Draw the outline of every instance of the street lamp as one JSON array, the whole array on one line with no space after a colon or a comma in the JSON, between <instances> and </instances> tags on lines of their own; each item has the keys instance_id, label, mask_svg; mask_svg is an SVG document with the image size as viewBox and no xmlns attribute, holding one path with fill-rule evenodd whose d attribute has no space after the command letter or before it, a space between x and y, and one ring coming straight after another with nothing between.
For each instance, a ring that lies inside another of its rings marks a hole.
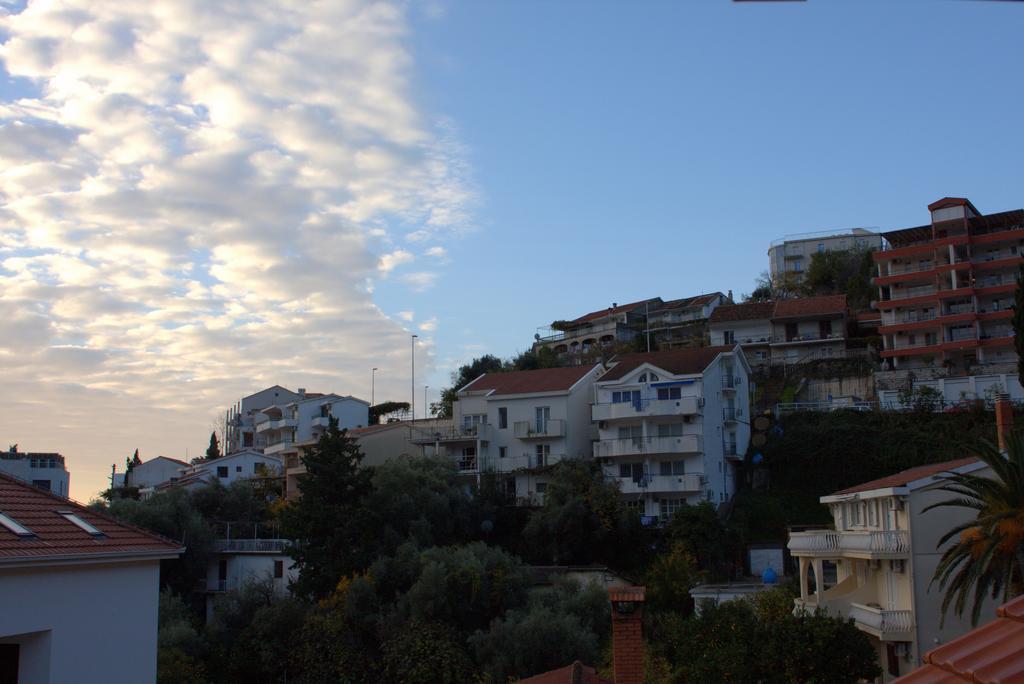
<instances>
[{"instance_id":1,"label":"street lamp","mask_svg":"<svg viewBox=\"0 0 1024 684\"><path fill-rule=\"evenodd\" d=\"M375 405L375 372L379 369L375 367L371 369L371 407Z\"/></svg>"},{"instance_id":2,"label":"street lamp","mask_svg":"<svg viewBox=\"0 0 1024 684\"><path fill-rule=\"evenodd\" d=\"M415 342L419 335L413 334L411 337L411 369L412 373L411 384L411 408L412 420L415 420Z\"/></svg>"},{"instance_id":3,"label":"street lamp","mask_svg":"<svg viewBox=\"0 0 1024 684\"><path fill-rule=\"evenodd\" d=\"M423 404L424 410L424 418L428 418L428 411L429 405L427 401L427 391L430 385L424 385L424 400Z\"/></svg>"}]
</instances>

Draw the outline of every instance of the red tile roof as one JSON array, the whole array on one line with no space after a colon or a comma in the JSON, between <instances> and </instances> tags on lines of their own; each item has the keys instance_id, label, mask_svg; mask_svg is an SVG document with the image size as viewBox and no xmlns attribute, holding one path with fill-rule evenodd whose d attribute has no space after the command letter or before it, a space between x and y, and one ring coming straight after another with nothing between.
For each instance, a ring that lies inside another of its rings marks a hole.
<instances>
[{"instance_id":1,"label":"red tile roof","mask_svg":"<svg viewBox=\"0 0 1024 684\"><path fill-rule=\"evenodd\" d=\"M659 297L643 300L624 305L620 305L588 313L570 322L578 324L605 317L611 315L628 312L641 307L645 304L650 304L658 301L658 306L662 301Z\"/></svg>"},{"instance_id":2,"label":"red tile roof","mask_svg":"<svg viewBox=\"0 0 1024 684\"><path fill-rule=\"evenodd\" d=\"M730 346L709 347L687 348L657 352L625 354L615 359L615 364L609 371L599 378L600 381L620 379L646 362L669 373L680 375L701 373L720 353L733 351L734 347Z\"/></svg>"},{"instance_id":3,"label":"red tile roof","mask_svg":"<svg viewBox=\"0 0 1024 684\"><path fill-rule=\"evenodd\" d=\"M928 210L933 211L937 209L952 206L967 206L976 214L981 215L981 213L967 198L945 197L928 205Z\"/></svg>"},{"instance_id":4,"label":"red tile roof","mask_svg":"<svg viewBox=\"0 0 1024 684\"><path fill-rule=\"evenodd\" d=\"M997 609L997 619L926 653L923 666L896 681L900 684L957 684L968 682L991 684L1016 683L1024 682L1024 596L1014 599Z\"/></svg>"},{"instance_id":5,"label":"red tile roof","mask_svg":"<svg viewBox=\"0 0 1024 684\"><path fill-rule=\"evenodd\" d=\"M487 373L463 387L460 391L480 391L491 390L491 395L504 395L559 391L567 391L595 367L594 364L570 367L493 373Z\"/></svg>"},{"instance_id":6,"label":"red tile roof","mask_svg":"<svg viewBox=\"0 0 1024 684\"><path fill-rule=\"evenodd\" d=\"M22 538L0 524L0 564L15 562L40 561L71 556L84 559L98 555L145 555L173 557L185 550L180 544L115 520L111 517L91 510L77 503L42 490L10 475L0 473L0 512L34 533L33 537ZM60 515L58 511L70 511L103 533L104 537L95 537Z\"/></svg>"},{"instance_id":7,"label":"red tile roof","mask_svg":"<svg viewBox=\"0 0 1024 684\"><path fill-rule=\"evenodd\" d=\"M729 322L747 320L767 320L771 318L774 310L774 302L750 302L738 304L723 304L715 308L709 319L710 323Z\"/></svg>"},{"instance_id":8,"label":"red tile roof","mask_svg":"<svg viewBox=\"0 0 1024 684\"><path fill-rule=\"evenodd\" d=\"M671 310L695 307L701 307L711 302L716 298L725 296L719 292L705 294L674 300L666 301L658 310Z\"/></svg>"},{"instance_id":9,"label":"red tile roof","mask_svg":"<svg viewBox=\"0 0 1024 684\"><path fill-rule=\"evenodd\" d=\"M967 465L979 460L973 457L968 457L913 468L902 471L896 474L863 483L834 493L834 495L842 495L881 489L901 487L920 479Z\"/></svg>"},{"instance_id":10,"label":"red tile roof","mask_svg":"<svg viewBox=\"0 0 1024 684\"><path fill-rule=\"evenodd\" d=\"M519 684L613 684L610 680L600 677L594 668L584 665L579 660L565 667L543 673L519 680Z\"/></svg>"},{"instance_id":11,"label":"red tile roof","mask_svg":"<svg viewBox=\"0 0 1024 684\"><path fill-rule=\"evenodd\" d=\"M846 295L832 295L828 296L809 297L778 300L775 304L773 318L789 318L811 316L838 315L845 313L847 308Z\"/></svg>"}]
</instances>

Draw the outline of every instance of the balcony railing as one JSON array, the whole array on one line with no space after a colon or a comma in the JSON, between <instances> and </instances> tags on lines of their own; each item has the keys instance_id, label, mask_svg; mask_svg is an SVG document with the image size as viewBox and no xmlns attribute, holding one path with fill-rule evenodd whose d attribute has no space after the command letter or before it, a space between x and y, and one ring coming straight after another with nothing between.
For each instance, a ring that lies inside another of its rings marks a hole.
<instances>
[{"instance_id":1,"label":"balcony railing","mask_svg":"<svg viewBox=\"0 0 1024 684\"><path fill-rule=\"evenodd\" d=\"M460 473L473 473L477 472L477 459L474 455L473 457L461 457L456 461L457 468Z\"/></svg>"},{"instance_id":2,"label":"balcony railing","mask_svg":"<svg viewBox=\"0 0 1024 684\"><path fill-rule=\"evenodd\" d=\"M199 580L196 585L196 591L203 593L222 593L227 591L228 580L209 580L204 578Z\"/></svg>"},{"instance_id":3,"label":"balcony railing","mask_svg":"<svg viewBox=\"0 0 1024 684\"><path fill-rule=\"evenodd\" d=\"M565 421L558 419L550 419L539 424L535 421L518 421L514 423L513 428L514 437L518 439L528 439L551 438L563 437L565 434Z\"/></svg>"},{"instance_id":4,"label":"balcony railing","mask_svg":"<svg viewBox=\"0 0 1024 684\"><path fill-rule=\"evenodd\" d=\"M900 275L920 272L932 270L937 266L932 262L930 261L923 264L914 264L902 265L898 267L892 267L889 273L882 274L882 277L886 277L892 275Z\"/></svg>"},{"instance_id":5,"label":"balcony railing","mask_svg":"<svg viewBox=\"0 0 1024 684\"><path fill-rule=\"evenodd\" d=\"M909 534L905 531L892 530L888 531L848 531L844 532L830 531L791 532L788 547L792 553L800 555L824 555L835 554L840 556L850 554L905 556L909 553Z\"/></svg>"},{"instance_id":6,"label":"balcony railing","mask_svg":"<svg viewBox=\"0 0 1024 684\"><path fill-rule=\"evenodd\" d=\"M844 339L844 335L839 332L827 333L829 334L811 333L803 333L791 336L787 335L779 336L773 336L771 340L773 344L779 344L812 341L818 341L839 340Z\"/></svg>"},{"instance_id":7,"label":"balcony railing","mask_svg":"<svg viewBox=\"0 0 1024 684\"><path fill-rule=\"evenodd\" d=\"M933 286L917 286L919 287L893 289L891 300L900 300L915 297L935 294L937 289Z\"/></svg>"},{"instance_id":8,"label":"balcony railing","mask_svg":"<svg viewBox=\"0 0 1024 684\"><path fill-rule=\"evenodd\" d=\"M848 615L859 626L866 627L883 635L905 633L910 631L914 628L913 613L909 610L887 610L872 606L856 603L850 603Z\"/></svg>"},{"instance_id":9,"label":"balcony railing","mask_svg":"<svg viewBox=\"0 0 1024 684\"><path fill-rule=\"evenodd\" d=\"M737 454L737 444L734 442L725 442L723 446L724 451L724 455L728 457L730 456L735 457Z\"/></svg>"},{"instance_id":10,"label":"balcony railing","mask_svg":"<svg viewBox=\"0 0 1024 684\"><path fill-rule=\"evenodd\" d=\"M736 422L743 414L742 408L730 407L724 407L722 410L723 420L729 422Z\"/></svg>"},{"instance_id":11,"label":"balcony railing","mask_svg":"<svg viewBox=\"0 0 1024 684\"><path fill-rule=\"evenodd\" d=\"M639 437L604 440L594 443L594 456L598 458L610 458L650 454L689 453L698 453L702 449L699 435L682 435L665 437Z\"/></svg>"},{"instance_id":12,"label":"balcony railing","mask_svg":"<svg viewBox=\"0 0 1024 684\"><path fill-rule=\"evenodd\" d=\"M219 540L215 540L213 545L216 552L233 553L283 553L290 542L283 539L223 539Z\"/></svg>"},{"instance_id":13,"label":"balcony railing","mask_svg":"<svg viewBox=\"0 0 1024 684\"><path fill-rule=\"evenodd\" d=\"M497 459L492 461L499 472L510 472L518 470L529 470L551 466L566 459L565 455L560 453L556 454L547 453L543 454L531 453L528 453L518 456L502 459Z\"/></svg>"},{"instance_id":14,"label":"balcony railing","mask_svg":"<svg viewBox=\"0 0 1024 684\"><path fill-rule=\"evenodd\" d=\"M739 383L739 379L731 374L725 374L721 376L722 380L722 389L733 389L737 387Z\"/></svg>"},{"instance_id":15,"label":"balcony railing","mask_svg":"<svg viewBox=\"0 0 1024 684\"><path fill-rule=\"evenodd\" d=\"M958 341L976 339L977 335L976 331L972 328L970 329L954 329L949 331L949 337L948 341Z\"/></svg>"},{"instance_id":16,"label":"balcony railing","mask_svg":"<svg viewBox=\"0 0 1024 684\"><path fill-rule=\"evenodd\" d=\"M436 431L432 433L418 430L416 435L410 440L416 444L428 444L436 442L470 442L479 439L485 441L489 440L491 426L487 424L479 424L468 426L456 426Z\"/></svg>"},{"instance_id":17,"label":"balcony railing","mask_svg":"<svg viewBox=\"0 0 1024 684\"><path fill-rule=\"evenodd\" d=\"M592 406L592 419L596 421L637 418L647 416L660 416L693 415L700 412L698 397L682 397L678 399L642 399L637 401L610 403L597 403Z\"/></svg>"},{"instance_id":18,"label":"balcony railing","mask_svg":"<svg viewBox=\"0 0 1024 684\"><path fill-rule=\"evenodd\" d=\"M620 491L624 494L690 492L701 492L703 485L703 476L696 473L688 473L681 475L644 475L640 479L620 478Z\"/></svg>"}]
</instances>

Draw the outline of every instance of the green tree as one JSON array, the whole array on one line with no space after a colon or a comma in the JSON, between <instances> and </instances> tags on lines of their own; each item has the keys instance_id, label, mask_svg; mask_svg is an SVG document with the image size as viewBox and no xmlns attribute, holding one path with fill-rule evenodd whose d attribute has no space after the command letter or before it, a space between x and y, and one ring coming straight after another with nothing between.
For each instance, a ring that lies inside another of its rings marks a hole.
<instances>
[{"instance_id":1,"label":"green tree","mask_svg":"<svg viewBox=\"0 0 1024 684\"><path fill-rule=\"evenodd\" d=\"M441 624L413 622L404 623L401 629L382 645L382 657L383 681L411 684L459 684L473 681L476 668L455 633Z\"/></svg>"},{"instance_id":2,"label":"green tree","mask_svg":"<svg viewBox=\"0 0 1024 684\"><path fill-rule=\"evenodd\" d=\"M651 564L647 571L645 579L647 607L653 611L671 611L686 615L691 614L695 605L689 591L701 581L702 575L693 556L683 543L675 541L669 552L658 556Z\"/></svg>"},{"instance_id":3,"label":"green tree","mask_svg":"<svg viewBox=\"0 0 1024 684\"><path fill-rule=\"evenodd\" d=\"M672 517L665 529L665 535L672 543L681 545L697 562L699 568L716 579L728 579L732 577L733 562L737 552L735 541L731 532L722 522L714 505L705 500L695 505L683 505Z\"/></svg>"},{"instance_id":4,"label":"green tree","mask_svg":"<svg viewBox=\"0 0 1024 684\"><path fill-rule=\"evenodd\" d=\"M846 294L849 306L855 309L867 308L874 293L871 284L871 277L874 266L871 249L857 249L845 250L829 250L813 254L802 283L801 294L810 296Z\"/></svg>"},{"instance_id":5,"label":"green tree","mask_svg":"<svg viewBox=\"0 0 1024 684\"><path fill-rule=\"evenodd\" d=\"M210 436L210 440L208 448L205 453L207 460L213 460L219 458L221 455L218 439L214 430Z\"/></svg>"},{"instance_id":6,"label":"green tree","mask_svg":"<svg viewBox=\"0 0 1024 684\"><path fill-rule=\"evenodd\" d=\"M973 601L971 612L972 625L977 623L985 596L1002 596L1003 601L1024 594L1024 435L1011 433L1006 440L1007 452L1005 456L990 442L983 440L976 447L977 456L991 469L993 477L948 473L943 476L944 484L938 489L953 494L956 498L928 505L924 511L950 506L970 509L977 512L974 518L955 526L940 538L939 547L949 542L954 542L943 553L932 579L944 593L942 603L942 621L951 604L958 616L963 614L969 600Z\"/></svg>"},{"instance_id":7,"label":"green tree","mask_svg":"<svg viewBox=\"0 0 1024 684\"><path fill-rule=\"evenodd\" d=\"M457 391L473 380L485 373L498 372L505 370L505 363L498 357L489 354L474 359L469 363L461 366L457 371L452 372L451 377L452 385L442 391L440 401L432 404L431 409L432 414L440 418L450 418L453 414L453 406L457 398Z\"/></svg>"},{"instance_id":8,"label":"green tree","mask_svg":"<svg viewBox=\"0 0 1024 684\"><path fill-rule=\"evenodd\" d=\"M399 411L407 411L411 408L409 402L388 401L377 404L369 408L369 424L374 425L378 424L382 416Z\"/></svg>"},{"instance_id":9,"label":"green tree","mask_svg":"<svg viewBox=\"0 0 1024 684\"><path fill-rule=\"evenodd\" d=\"M371 491L372 469L359 468L363 457L357 442L338 429L338 420L332 416L328 429L315 446L305 450L301 458L306 468L306 476L299 481L300 498L282 510L281 519L284 536L292 540L291 554L299 571L299 577L293 588L301 596L322 597L330 593L342 577L366 568L375 557L375 541L379 518L364 504Z\"/></svg>"},{"instance_id":10,"label":"green tree","mask_svg":"<svg viewBox=\"0 0 1024 684\"><path fill-rule=\"evenodd\" d=\"M1017 277L1017 285L1014 298L1012 324L1014 332L1014 346L1018 356L1018 379L1024 385L1024 264L1019 269Z\"/></svg>"},{"instance_id":11,"label":"green tree","mask_svg":"<svg viewBox=\"0 0 1024 684\"><path fill-rule=\"evenodd\" d=\"M160 593L158 616L158 637L157 680L158 684L176 684L184 681L204 684L208 681L204 660L206 653L206 646L195 625L195 619L187 605L180 597L165 589Z\"/></svg>"}]
</instances>

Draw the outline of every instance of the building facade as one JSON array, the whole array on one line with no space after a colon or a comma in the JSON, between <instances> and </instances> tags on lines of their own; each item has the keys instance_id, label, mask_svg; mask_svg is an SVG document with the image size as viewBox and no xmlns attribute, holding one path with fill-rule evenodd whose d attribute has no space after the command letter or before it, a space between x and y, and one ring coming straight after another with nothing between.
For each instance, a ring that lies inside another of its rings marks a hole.
<instances>
[{"instance_id":1,"label":"building facade","mask_svg":"<svg viewBox=\"0 0 1024 684\"><path fill-rule=\"evenodd\" d=\"M730 500L735 492L734 464L744 456L749 440L749 366L739 345L624 355L596 382L592 418L599 431L592 451L608 478L617 480L628 503L649 519L666 520L683 505L709 501L717 505Z\"/></svg>"},{"instance_id":2,"label":"building facade","mask_svg":"<svg viewBox=\"0 0 1024 684\"><path fill-rule=\"evenodd\" d=\"M264 454L277 455L284 459L297 456L302 447L314 444L327 430L332 418L337 420L339 429L349 429L363 427L369 423L369 403L355 397L332 394L322 395L304 395L302 399L282 404L274 404L255 412L253 422L256 435L262 439Z\"/></svg>"},{"instance_id":3,"label":"building facade","mask_svg":"<svg viewBox=\"0 0 1024 684\"><path fill-rule=\"evenodd\" d=\"M58 453L41 453L9 451L0 453L0 472L9 474L42 489L66 498L69 496L69 487L70 475L66 468L64 457Z\"/></svg>"},{"instance_id":4,"label":"building facade","mask_svg":"<svg viewBox=\"0 0 1024 684\"><path fill-rule=\"evenodd\" d=\"M614 302L609 308L591 312L570 321L559 321L552 324L551 329L544 334L535 336L534 348L543 347L553 350L556 354L573 356L586 355L616 344L629 343L645 332L649 313L656 311L664 304L660 297L622 305Z\"/></svg>"},{"instance_id":5,"label":"building facade","mask_svg":"<svg viewBox=\"0 0 1024 684\"><path fill-rule=\"evenodd\" d=\"M873 281L878 288L878 299L873 306L881 313L882 356L889 369L904 370L941 367L953 375L987 371L978 367L1016 364L1013 345L1012 308L1018 270L1024 259L1024 209L983 215L966 198L945 198L929 205L931 224L884 233L886 248L873 255L878 272Z\"/></svg>"},{"instance_id":6,"label":"building facade","mask_svg":"<svg viewBox=\"0 0 1024 684\"><path fill-rule=\"evenodd\" d=\"M792 235L772 243L768 252L770 276L774 279L786 277L798 283L802 281L805 273L815 253L823 253L828 251L881 249L882 245L882 236L875 231L863 228L854 228L844 232L823 232Z\"/></svg>"},{"instance_id":7,"label":"building facade","mask_svg":"<svg viewBox=\"0 0 1024 684\"><path fill-rule=\"evenodd\" d=\"M238 591L252 583L266 583L278 596L287 596L290 584L298 579L298 572L294 565L294 561L287 552L290 541L276 538L232 538L215 540L213 551L208 561L206 577L199 589L205 594L207 621L213 616L218 596L228 591Z\"/></svg>"},{"instance_id":8,"label":"building facade","mask_svg":"<svg viewBox=\"0 0 1024 684\"><path fill-rule=\"evenodd\" d=\"M727 296L718 292L664 302L657 310L651 311L647 317L647 330L651 336L654 348L664 350L682 347L696 347L708 344L709 338L708 320L718 306L731 303L731 293Z\"/></svg>"},{"instance_id":9,"label":"building facade","mask_svg":"<svg viewBox=\"0 0 1024 684\"><path fill-rule=\"evenodd\" d=\"M236 481L264 478L273 479L283 477L282 458L275 455L268 455L253 449L248 449L225 455L214 460L202 459L194 461L192 465L182 470L179 477L155 487L156 491L172 486L199 487L215 482L228 486ZM146 497L152 490L142 490L141 494Z\"/></svg>"},{"instance_id":10,"label":"building facade","mask_svg":"<svg viewBox=\"0 0 1024 684\"><path fill-rule=\"evenodd\" d=\"M774 302L749 302L716 307L709 320L710 342L712 346L728 346L739 345L743 350L750 365L754 367L768 365L771 359L772 325L771 321L774 310Z\"/></svg>"},{"instance_id":11,"label":"building facade","mask_svg":"<svg viewBox=\"0 0 1024 684\"><path fill-rule=\"evenodd\" d=\"M848 313L845 295L779 299L774 306L771 322L772 329L771 352L773 362L792 364L824 358L839 358L845 353L846 347Z\"/></svg>"},{"instance_id":12,"label":"building facade","mask_svg":"<svg viewBox=\"0 0 1024 684\"><path fill-rule=\"evenodd\" d=\"M835 529L791 532L788 546L792 555L798 559L801 595L796 607L812 611L819 608L853 621L872 641L884 673L883 681L889 681L918 667L925 651L970 630L969 617L959 618L952 612L946 615L943 627L939 628L941 593L930 583L945 547L937 543L945 532L973 517L969 508L944 507L925 512L927 505L950 499L952 494L938 490L940 473L947 471L991 477L991 471L981 461L969 458L912 469L824 496L820 500L831 509Z\"/></svg>"}]
</instances>

